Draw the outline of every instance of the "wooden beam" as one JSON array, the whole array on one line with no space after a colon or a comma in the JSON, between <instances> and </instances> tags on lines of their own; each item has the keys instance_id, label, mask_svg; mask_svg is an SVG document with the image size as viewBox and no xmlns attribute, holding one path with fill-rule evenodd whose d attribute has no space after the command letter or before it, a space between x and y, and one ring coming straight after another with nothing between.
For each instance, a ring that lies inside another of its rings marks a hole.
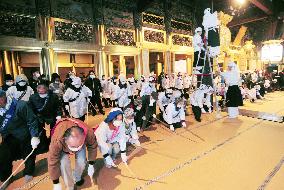
<instances>
[{"instance_id":1,"label":"wooden beam","mask_svg":"<svg viewBox=\"0 0 284 190\"><path fill-rule=\"evenodd\" d=\"M250 2L260 9L266 13L266 14L271 15L273 14L272 7L272 3L270 1L266 0L249 0Z\"/></svg>"},{"instance_id":2,"label":"wooden beam","mask_svg":"<svg viewBox=\"0 0 284 190\"><path fill-rule=\"evenodd\" d=\"M234 20L229 23L228 26L229 27L233 27L249 23L254 22L261 20L267 19L269 17L267 16L261 16L257 17L254 17L237 20Z\"/></svg>"}]
</instances>

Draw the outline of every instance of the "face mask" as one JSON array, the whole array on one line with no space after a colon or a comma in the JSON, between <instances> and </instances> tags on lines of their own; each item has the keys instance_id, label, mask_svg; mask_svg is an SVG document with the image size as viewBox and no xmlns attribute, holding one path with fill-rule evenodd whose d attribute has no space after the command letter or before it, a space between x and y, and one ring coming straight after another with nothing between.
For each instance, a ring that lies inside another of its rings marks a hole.
<instances>
[{"instance_id":1,"label":"face mask","mask_svg":"<svg viewBox=\"0 0 284 190\"><path fill-rule=\"evenodd\" d=\"M115 120L113 123L113 125L117 127L121 126L122 122L121 120Z\"/></svg>"},{"instance_id":2,"label":"face mask","mask_svg":"<svg viewBox=\"0 0 284 190\"><path fill-rule=\"evenodd\" d=\"M82 148L84 144L80 145L79 147L75 148L73 148L67 145L70 151L71 150L73 152L77 152L82 149Z\"/></svg>"},{"instance_id":3,"label":"face mask","mask_svg":"<svg viewBox=\"0 0 284 190\"><path fill-rule=\"evenodd\" d=\"M13 84L13 82L6 82L7 87L8 86L12 86Z\"/></svg>"},{"instance_id":4,"label":"face mask","mask_svg":"<svg viewBox=\"0 0 284 190\"><path fill-rule=\"evenodd\" d=\"M38 95L42 98L46 98L48 94L47 93L45 94L40 94Z\"/></svg>"},{"instance_id":5,"label":"face mask","mask_svg":"<svg viewBox=\"0 0 284 190\"><path fill-rule=\"evenodd\" d=\"M26 84L26 82L24 81L18 82L18 85L21 86L25 86Z\"/></svg>"},{"instance_id":6,"label":"face mask","mask_svg":"<svg viewBox=\"0 0 284 190\"><path fill-rule=\"evenodd\" d=\"M121 81L121 84L126 84L126 81Z\"/></svg>"},{"instance_id":7,"label":"face mask","mask_svg":"<svg viewBox=\"0 0 284 190\"><path fill-rule=\"evenodd\" d=\"M37 73L34 75L38 78L41 76L39 75L41 74Z\"/></svg>"},{"instance_id":8,"label":"face mask","mask_svg":"<svg viewBox=\"0 0 284 190\"><path fill-rule=\"evenodd\" d=\"M80 84L73 85L77 88L80 88L81 86L81 84Z\"/></svg>"},{"instance_id":9,"label":"face mask","mask_svg":"<svg viewBox=\"0 0 284 190\"><path fill-rule=\"evenodd\" d=\"M91 79L95 78L95 75L90 75L90 78L93 78Z\"/></svg>"},{"instance_id":10,"label":"face mask","mask_svg":"<svg viewBox=\"0 0 284 190\"><path fill-rule=\"evenodd\" d=\"M60 82L59 81L55 81L55 84L59 84Z\"/></svg>"}]
</instances>

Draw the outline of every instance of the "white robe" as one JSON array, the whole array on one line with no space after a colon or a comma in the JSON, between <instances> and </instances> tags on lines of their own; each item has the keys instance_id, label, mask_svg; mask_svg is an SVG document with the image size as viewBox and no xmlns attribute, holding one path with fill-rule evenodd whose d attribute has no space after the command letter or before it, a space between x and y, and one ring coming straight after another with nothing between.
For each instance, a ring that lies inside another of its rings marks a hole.
<instances>
[{"instance_id":1,"label":"white robe","mask_svg":"<svg viewBox=\"0 0 284 190\"><path fill-rule=\"evenodd\" d=\"M16 86L11 86L11 88L10 86L6 92L6 96L8 96L12 98L14 98L18 100L19 98L25 91L17 91L17 90ZM33 89L29 86L27 86L27 89L25 95L20 99L24 101L29 101L30 96L33 94L34 94L34 93Z\"/></svg>"},{"instance_id":2,"label":"white robe","mask_svg":"<svg viewBox=\"0 0 284 190\"><path fill-rule=\"evenodd\" d=\"M183 80L183 86L185 89L189 89L192 83L192 78L189 76L185 76Z\"/></svg>"},{"instance_id":3,"label":"white robe","mask_svg":"<svg viewBox=\"0 0 284 190\"><path fill-rule=\"evenodd\" d=\"M87 112L87 108L89 101L89 97L93 96L92 95L92 93L90 89L84 85L81 90L80 92L78 92L77 92L70 88L67 89L63 96L64 103L65 102L69 103L70 115L70 116L75 118L79 118L86 114ZM77 99L71 102L70 102L68 102L73 99ZM78 95L80 93L79 97Z\"/></svg>"},{"instance_id":4,"label":"white robe","mask_svg":"<svg viewBox=\"0 0 284 190\"><path fill-rule=\"evenodd\" d=\"M115 89L114 94L114 100L117 100L118 105L120 108L124 108L126 106L130 103L130 99L128 97L128 89L126 88L119 88L119 85L118 88Z\"/></svg>"},{"instance_id":5,"label":"white robe","mask_svg":"<svg viewBox=\"0 0 284 190\"><path fill-rule=\"evenodd\" d=\"M165 111L164 109L164 105L165 106L173 102L173 98L172 97L168 98L166 97L165 92L160 92L158 96L158 99L157 104L163 113Z\"/></svg>"},{"instance_id":6,"label":"white robe","mask_svg":"<svg viewBox=\"0 0 284 190\"><path fill-rule=\"evenodd\" d=\"M182 77L177 77L175 81L175 88L181 90L183 89L183 81Z\"/></svg>"},{"instance_id":7,"label":"white robe","mask_svg":"<svg viewBox=\"0 0 284 190\"><path fill-rule=\"evenodd\" d=\"M167 124L171 125L175 123L178 123L182 121L185 121L185 112L183 108L181 108L177 111L175 107L175 104L174 103L170 103L167 107L164 113L163 112L163 116L164 120L168 123Z\"/></svg>"},{"instance_id":8,"label":"white robe","mask_svg":"<svg viewBox=\"0 0 284 190\"><path fill-rule=\"evenodd\" d=\"M149 83L150 82L146 82L142 84L141 92L140 93L140 97L147 95L151 95L152 92L156 92L156 89L154 85Z\"/></svg>"},{"instance_id":9,"label":"white robe","mask_svg":"<svg viewBox=\"0 0 284 190\"><path fill-rule=\"evenodd\" d=\"M203 44L202 38L201 35L200 35L196 33L193 37L193 42L192 40L194 51L194 52L199 51L201 51Z\"/></svg>"},{"instance_id":10,"label":"white robe","mask_svg":"<svg viewBox=\"0 0 284 190\"><path fill-rule=\"evenodd\" d=\"M203 107L204 91L199 89L197 89L197 90L193 92L190 96L190 101L191 105L196 106L202 108L203 108Z\"/></svg>"}]
</instances>

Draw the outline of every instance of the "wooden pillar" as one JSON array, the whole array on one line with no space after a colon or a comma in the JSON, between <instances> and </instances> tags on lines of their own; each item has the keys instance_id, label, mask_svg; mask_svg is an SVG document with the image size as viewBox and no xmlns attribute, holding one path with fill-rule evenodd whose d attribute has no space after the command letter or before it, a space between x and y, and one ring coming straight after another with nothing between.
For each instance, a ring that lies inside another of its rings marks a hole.
<instances>
[{"instance_id":1,"label":"wooden pillar","mask_svg":"<svg viewBox=\"0 0 284 190\"><path fill-rule=\"evenodd\" d=\"M142 58L143 71L143 75L146 76L148 76L150 74L149 61L149 50L147 49L143 49L141 54Z\"/></svg>"},{"instance_id":2,"label":"wooden pillar","mask_svg":"<svg viewBox=\"0 0 284 190\"><path fill-rule=\"evenodd\" d=\"M1 87L4 83L4 65L2 59L2 54L0 51L0 85Z\"/></svg>"},{"instance_id":3,"label":"wooden pillar","mask_svg":"<svg viewBox=\"0 0 284 190\"><path fill-rule=\"evenodd\" d=\"M11 74L12 76L12 70L9 56L9 52L8 51L4 51L3 53L4 57L4 62L5 74Z\"/></svg>"},{"instance_id":4,"label":"wooden pillar","mask_svg":"<svg viewBox=\"0 0 284 190\"><path fill-rule=\"evenodd\" d=\"M56 64L55 57L55 53L53 49L51 48L42 48L42 50L40 54L41 60L41 73L45 74L50 81L52 73L57 73L58 71L57 62Z\"/></svg>"},{"instance_id":5,"label":"wooden pillar","mask_svg":"<svg viewBox=\"0 0 284 190\"><path fill-rule=\"evenodd\" d=\"M109 56L108 54L108 71L109 77L110 77L114 76L113 65L112 59L110 54Z\"/></svg>"},{"instance_id":6,"label":"wooden pillar","mask_svg":"<svg viewBox=\"0 0 284 190\"><path fill-rule=\"evenodd\" d=\"M11 50L11 59L13 74L14 80L15 80L17 75L19 74L18 71L17 65L17 61L16 57L15 52L12 52Z\"/></svg>"},{"instance_id":7,"label":"wooden pillar","mask_svg":"<svg viewBox=\"0 0 284 190\"><path fill-rule=\"evenodd\" d=\"M164 66L165 70L165 74L166 72L169 76L171 73L171 55L170 51L166 51L165 53L164 51L164 60L165 68Z\"/></svg>"}]
</instances>

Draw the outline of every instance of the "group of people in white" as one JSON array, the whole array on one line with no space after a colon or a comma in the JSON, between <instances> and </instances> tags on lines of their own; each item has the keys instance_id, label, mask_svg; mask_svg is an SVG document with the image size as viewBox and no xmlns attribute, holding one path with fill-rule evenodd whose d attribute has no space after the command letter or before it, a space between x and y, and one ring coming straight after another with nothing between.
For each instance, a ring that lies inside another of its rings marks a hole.
<instances>
[{"instance_id":1,"label":"group of people in white","mask_svg":"<svg viewBox=\"0 0 284 190\"><path fill-rule=\"evenodd\" d=\"M173 131L181 127L186 127L186 117L190 105L196 121L201 122L201 115L213 112L213 100L212 95L216 93L222 96L228 109L229 118L236 118L238 114L238 106L243 105L243 98L255 99L258 94L261 98L260 89L257 85L248 90L244 87L239 87L242 82L242 78L237 66L234 62L230 62L226 72L217 71L217 75L212 80L212 84L198 84L198 75L202 75L201 69L206 65L206 47L211 58L217 56L219 52L219 43L217 17L215 13L211 14L210 9L206 9L203 24L208 42L205 44L202 39L202 28L198 27L193 38L194 56L194 74L190 75L186 73L161 74L157 77L154 73L134 79L133 77L126 79L124 72L117 77L107 78L103 76L99 79L93 71L89 72L88 78L84 81L74 73L70 71L63 85L58 74L54 73L51 78L51 83L38 73L34 72L30 83L24 74L18 75L14 82L11 76L6 76L5 83L0 92L0 116L1 126L0 131L1 137L0 152L11 153L13 147L9 143L17 138L13 138L15 128L11 123L18 123L25 126L21 129L30 135L24 137L25 140L32 138L31 145L25 144L23 150L32 150L44 143L48 145L48 170L54 185L54 190L62 190L59 180L61 175L67 189L72 190L84 183L83 172L86 165L86 150L88 150L88 175L93 177L97 144L107 168L117 167L117 156L120 152L122 162L127 164L128 160L127 153L127 145L131 144L136 147L141 147L138 133L148 128L153 122L158 121ZM105 108L112 107L106 117L100 124L90 127L84 122L90 111L95 115L97 108L103 116L105 112L101 102ZM4 189L9 185L11 172L0 166L0 179L3 183L0 189ZM10 109L13 104L18 107L21 103L30 113L18 118L16 113L19 109ZM27 159L32 170L27 172L25 178L27 182L31 180L35 165L35 157ZM76 165L74 173L72 173L69 155L76 154ZM0 158L0 165L11 165L15 158L6 159ZM51 130L51 138L45 139L45 125L49 125ZM24 158L29 155L25 151L18 158ZM264 81L264 87L269 89L269 81ZM29 126L32 119L33 131ZM257 80L253 73L252 81ZM10 116L5 118L11 112Z\"/></svg>"}]
</instances>

